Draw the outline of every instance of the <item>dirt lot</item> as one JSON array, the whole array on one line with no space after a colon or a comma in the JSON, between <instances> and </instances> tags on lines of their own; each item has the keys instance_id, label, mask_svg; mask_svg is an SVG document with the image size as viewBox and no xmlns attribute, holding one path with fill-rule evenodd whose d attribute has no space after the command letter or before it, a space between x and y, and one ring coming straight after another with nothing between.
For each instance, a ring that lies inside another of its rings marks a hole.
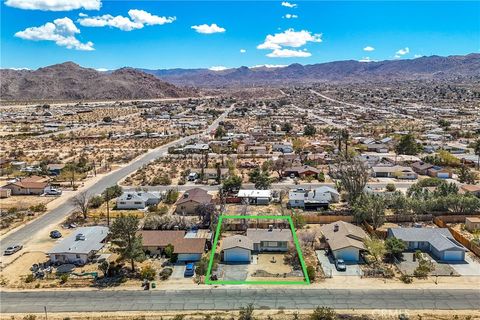
<instances>
[{"instance_id":1,"label":"dirt lot","mask_svg":"<svg viewBox=\"0 0 480 320\"><path fill-rule=\"evenodd\" d=\"M27 209L33 205L46 204L57 198L55 197L51 197L47 196L43 197L39 196L22 196L12 196L8 198L1 199L1 203L0 208L3 210L7 210L11 208L16 208L20 210L24 210Z\"/></svg>"}]
</instances>

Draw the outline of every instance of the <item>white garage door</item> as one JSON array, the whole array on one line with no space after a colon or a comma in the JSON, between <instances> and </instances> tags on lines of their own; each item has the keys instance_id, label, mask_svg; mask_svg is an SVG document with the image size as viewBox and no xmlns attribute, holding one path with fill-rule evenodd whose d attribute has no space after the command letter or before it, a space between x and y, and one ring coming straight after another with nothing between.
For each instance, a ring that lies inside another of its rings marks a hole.
<instances>
[{"instance_id":1,"label":"white garage door","mask_svg":"<svg viewBox=\"0 0 480 320\"><path fill-rule=\"evenodd\" d=\"M445 179L449 178L449 173L447 172L439 172L437 175L438 178L443 178Z\"/></svg>"},{"instance_id":2,"label":"white garage door","mask_svg":"<svg viewBox=\"0 0 480 320\"><path fill-rule=\"evenodd\" d=\"M461 251L445 251L444 254L444 260L451 261L460 261L464 259L464 253Z\"/></svg>"},{"instance_id":3,"label":"white garage door","mask_svg":"<svg viewBox=\"0 0 480 320\"><path fill-rule=\"evenodd\" d=\"M238 248L231 248L233 249L228 249L224 251L224 261L227 262L250 262L250 250L246 249Z\"/></svg>"}]
</instances>

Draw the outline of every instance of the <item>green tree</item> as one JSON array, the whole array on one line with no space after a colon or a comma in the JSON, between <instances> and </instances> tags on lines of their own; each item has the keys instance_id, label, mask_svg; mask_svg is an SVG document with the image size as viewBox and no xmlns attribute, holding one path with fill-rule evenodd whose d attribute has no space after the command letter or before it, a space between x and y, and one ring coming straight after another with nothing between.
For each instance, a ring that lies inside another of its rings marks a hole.
<instances>
[{"instance_id":1,"label":"green tree","mask_svg":"<svg viewBox=\"0 0 480 320\"><path fill-rule=\"evenodd\" d=\"M108 201L109 200L111 200L120 196L123 194L123 189L121 186L117 185L113 185L113 186L106 188L102 194L103 198Z\"/></svg>"},{"instance_id":2,"label":"green tree","mask_svg":"<svg viewBox=\"0 0 480 320\"><path fill-rule=\"evenodd\" d=\"M367 238L364 242L367 250L377 263L382 261L383 258L386 253L386 250L384 242L380 239L373 237L371 238Z\"/></svg>"},{"instance_id":3,"label":"green tree","mask_svg":"<svg viewBox=\"0 0 480 320\"><path fill-rule=\"evenodd\" d=\"M386 251L389 256L389 257L393 258L394 257L399 258L405 250L406 248L406 243L400 239L393 237L389 237L384 241Z\"/></svg>"},{"instance_id":4,"label":"green tree","mask_svg":"<svg viewBox=\"0 0 480 320\"><path fill-rule=\"evenodd\" d=\"M223 185L222 187L224 191L228 192L232 192L240 189L242 184L242 178L239 176L233 175L228 177L223 181Z\"/></svg>"},{"instance_id":5,"label":"green tree","mask_svg":"<svg viewBox=\"0 0 480 320\"><path fill-rule=\"evenodd\" d=\"M177 200L179 195L179 191L176 189L172 189L174 188L167 190L165 198L165 200L164 200L166 204L174 204Z\"/></svg>"},{"instance_id":6,"label":"green tree","mask_svg":"<svg viewBox=\"0 0 480 320\"><path fill-rule=\"evenodd\" d=\"M371 223L374 230L384 224L385 218L386 202L383 196L370 194L366 194L359 197L353 206L354 217L357 222L362 222L367 221Z\"/></svg>"},{"instance_id":7,"label":"green tree","mask_svg":"<svg viewBox=\"0 0 480 320\"><path fill-rule=\"evenodd\" d=\"M475 182L477 179L477 175L465 165L463 165L457 170L458 180L462 183L471 184L475 184Z\"/></svg>"},{"instance_id":8,"label":"green tree","mask_svg":"<svg viewBox=\"0 0 480 320\"><path fill-rule=\"evenodd\" d=\"M270 178L268 172L262 171L260 175L258 177L255 182L255 188L261 190L268 190L271 184Z\"/></svg>"},{"instance_id":9,"label":"green tree","mask_svg":"<svg viewBox=\"0 0 480 320\"><path fill-rule=\"evenodd\" d=\"M257 180L261 174L260 168L257 167L255 168L249 172L249 181L252 183L256 183Z\"/></svg>"},{"instance_id":10,"label":"green tree","mask_svg":"<svg viewBox=\"0 0 480 320\"><path fill-rule=\"evenodd\" d=\"M480 139L478 139L473 143L473 147L475 155L477 155L477 169L479 169L480 171Z\"/></svg>"},{"instance_id":11,"label":"green tree","mask_svg":"<svg viewBox=\"0 0 480 320\"><path fill-rule=\"evenodd\" d=\"M290 133L290 132L293 128L292 124L288 122L286 122L282 124L281 129L283 131L287 133L287 134Z\"/></svg>"},{"instance_id":12,"label":"green tree","mask_svg":"<svg viewBox=\"0 0 480 320\"><path fill-rule=\"evenodd\" d=\"M348 194L348 202L352 205L356 200L356 199L362 195L365 187L370 175L364 163L360 160L356 158L350 159L342 158L340 157L335 166L331 167L331 174L334 178L339 180L341 186Z\"/></svg>"},{"instance_id":13,"label":"green tree","mask_svg":"<svg viewBox=\"0 0 480 320\"><path fill-rule=\"evenodd\" d=\"M170 261L170 262L174 263L177 261L178 257L178 255L174 253L175 250L173 245L172 244L168 244L165 248L164 251L165 255Z\"/></svg>"},{"instance_id":14,"label":"green tree","mask_svg":"<svg viewBox=\"0 0 480 320\"><path fill-rule=\"evenodd\" d=\"M221 138L226 135L226 131L224 127L222 126L218 126L215 132L215 138L217 139Z\"/></svg>"},{"instance_id":15,"label":"green tree","mask_svg":"<svg viewBox=\"0 0 480 320\"><path fill-rule=\"evenodd\" d=\"M102 272L104 276L105 277L109 276L108 275L108 272L110 267L110 263L106 260L103 261L103 262L98 265L98 267Z\"/></svg>"},{"instance_id":16,"label":"green tree","mask_svg":"<svg viewBox=\"0 0 480 320\"><path fill-rule=\"evenodd\" d=\"M418 154L422 149L422 146L418 143L416 142L415 138L412 134L409 134L402 136L398 144L396 145L395 150L397 154L414 155Z\"/></svg>"},{"instance_id":17,"label":"green tree","mask_svg":"<svg viewBox=\"0 0 480 320\"><path fill-rule=\"evenodd\" d=\"M316 134L316 130L315 126L311 125L312 124L307 124L304 128L304 132L303 132L305 136L314 136Z\"/></svg>"},{"instance_id":18,"label":"green tree","mask_svg":"<svg viewBox=\"0 0 480 320\"><path fill-rule=\"evenodd\" d=\"M116 250L120 255L122 259L130 260L132 272L135 270L135 261L143 261L145 257L142 247L142 237L137 235L139 224L139 219L133 215L121 215L120 217L116 218L111 227L111 232L112 242L117 246Z\"/></svg>"}]
</instances>

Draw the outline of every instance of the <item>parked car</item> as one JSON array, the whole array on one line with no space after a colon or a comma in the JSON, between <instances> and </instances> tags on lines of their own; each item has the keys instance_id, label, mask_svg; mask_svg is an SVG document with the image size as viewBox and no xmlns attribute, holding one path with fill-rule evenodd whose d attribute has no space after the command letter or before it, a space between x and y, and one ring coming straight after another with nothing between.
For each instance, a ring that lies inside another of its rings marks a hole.
<instances>
[{"instance_id":1,"label":"parked car","mask_svg":"<svg viewBox=\"0 0 480 320\"><path fill-rule=\"evenodd\" d=\"M62 233L61 235L60 231L56 230L54 230L50 232L50 237L53 239L57 239L62 237Z\"/></svg>"},{"instance_id":2,"label":"parked car","mask_svg":"<svg viewBox=\"0 0 480 320\"><path fill-rule=\"evenodd\" d=\"M21 250L24 247L21 245L13 245L15 246L10 246L4 251L4 255L11 255Z\"/></svg>"},{"instance_id":3,"label":"parked car","mask_svg":"<svg viewBox=\"0 0 480 320\"><path fill-rule=\"evenodd\" d=\"M188 263L186 266L184 273L185 278L186 277L190 277L194 275L195 271L195 264L193 263Z\"/></svg>"},{"instance_id":4,"label":"parked car","mask_svg":"<svg viewBox=\"0 0 480 320\"><path fill-rule=\"evenodd\" d=\"M62 190L58 189L51 188L45 191L46 196L47 195L53 195L57 196L58 195L62 195Z\"/></svg>"},{"instance_id":5,"label":"parked car","mask_svg":"<svg viewBox=\"0 0 480 320\"><path fill-rule=\"evenodd\" d=\"M335 262L335 266L338 272L339 271L346 271L346 265L344 260L342 259L337 259Z\"/></svg>"}]
</instances>

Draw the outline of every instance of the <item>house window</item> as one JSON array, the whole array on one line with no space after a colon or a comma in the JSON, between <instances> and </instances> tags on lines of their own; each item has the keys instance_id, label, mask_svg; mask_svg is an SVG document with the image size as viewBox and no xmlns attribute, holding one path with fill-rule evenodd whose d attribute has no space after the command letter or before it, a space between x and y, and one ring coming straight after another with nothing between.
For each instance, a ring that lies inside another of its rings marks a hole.
<instances>
[{"instance_id":1,"label":"house window","mask_svg":"<svg viewBox=\"0 0 480 320\"><path fill-rule=\"evenodd\" d=\"M268 241L270 242L266 242L266 245L269 247L277 247L278 245L278 243L274 241Z\"/></svg>"},{"instance_id":2,"label":"house window","mask_svg":"<svg viewBox=\"0 0 480 320\"><path fill-rule=\"evenodd\" d=\"M134 204L139 205L143 204L141 203L143 202L134 202Z\"/></svg>"},{"instance_id":3,"label":"house window","mask_svg":"<svg viewBox=\"0 0 480 320\"><path fill-rule=\"evenodd\" d=\"M80 255L76 254L76 259L80 259L81 258Z\"/></svg>"}]
</instances>

